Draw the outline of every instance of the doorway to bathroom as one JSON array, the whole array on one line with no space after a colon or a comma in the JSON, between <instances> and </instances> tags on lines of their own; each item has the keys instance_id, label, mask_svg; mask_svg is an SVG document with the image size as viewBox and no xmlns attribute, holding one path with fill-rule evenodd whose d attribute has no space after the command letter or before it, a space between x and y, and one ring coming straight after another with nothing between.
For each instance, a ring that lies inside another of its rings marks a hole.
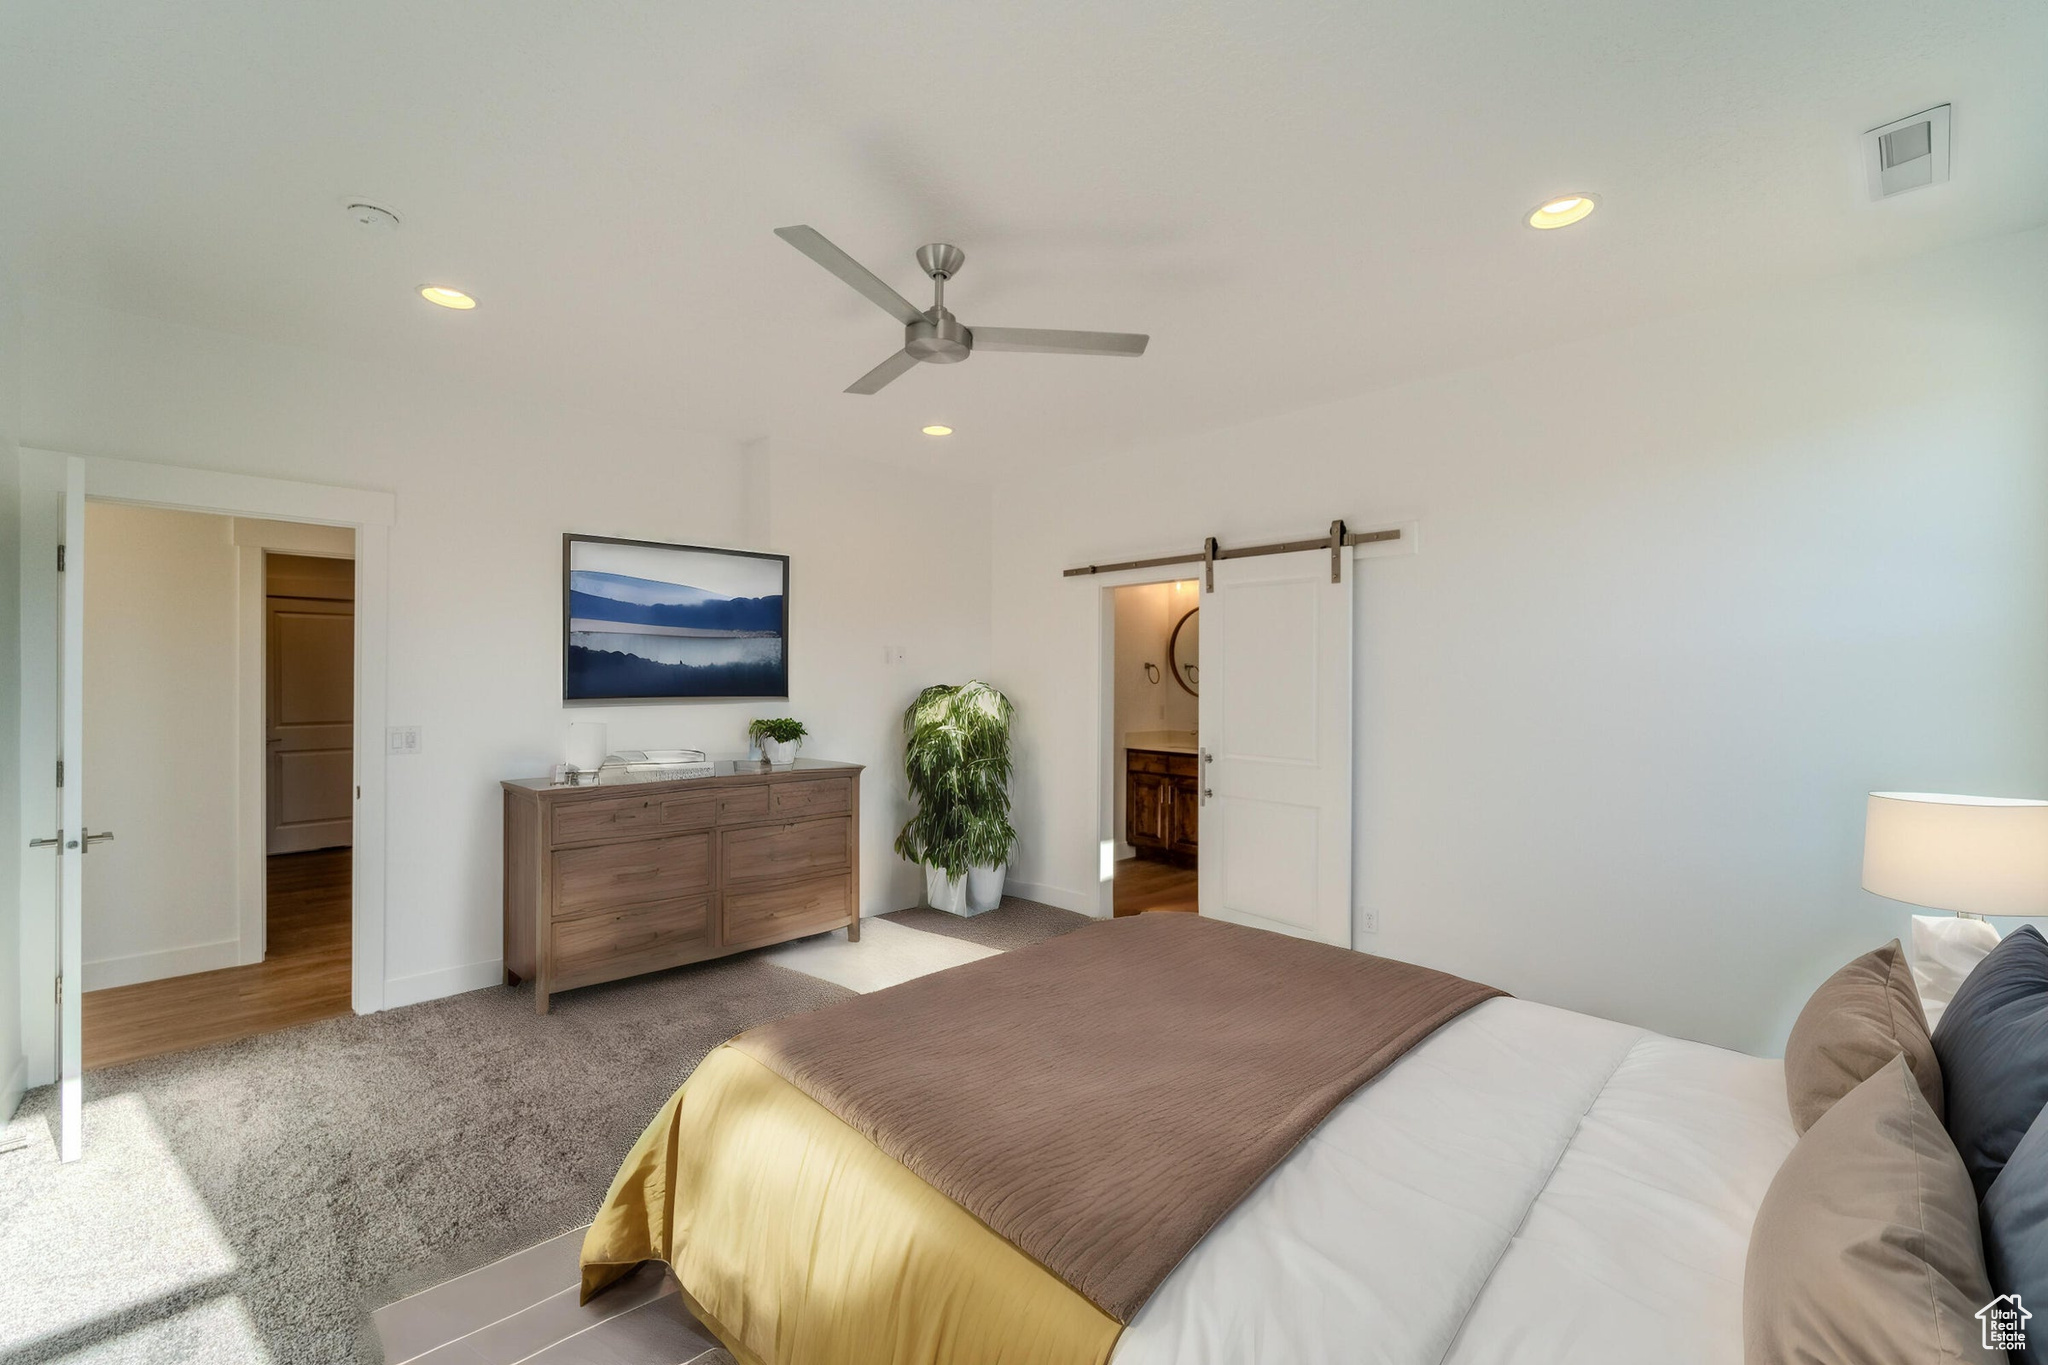
<instances>
[{"instance_id":1,"label":"doorway to bathroom","mask_svg":"<svg viewBox=\"0 0 2048 1365\"><path fill-rule=\"evenodd\" d=\"M1195 579L1130 585L1112 589L1114 635L1112 769L1119 776L1115 822L1114 913L1118 917L1156 910L1198 913L1199 828L1202 793L1198 711L1200 680L1200 584Z\"/></svg>"}]
</instances>

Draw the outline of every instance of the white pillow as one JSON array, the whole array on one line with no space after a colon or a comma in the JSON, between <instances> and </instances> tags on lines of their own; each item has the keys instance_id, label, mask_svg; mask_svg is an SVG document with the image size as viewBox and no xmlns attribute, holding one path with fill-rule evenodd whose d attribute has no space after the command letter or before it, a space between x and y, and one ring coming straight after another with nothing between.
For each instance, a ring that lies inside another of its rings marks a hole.
<instances>
[{"instance_id":1,"label":"white pillow","mask_svg":"<svg viewBox=\"0 0 2048 1365\"><path fill-rule=\"evenodd\" d=\"M1915 982L1931 1030L1950 1000L1974 967L1998 945L2001 936L1988 921L1953 915L1914 915L1912 921L1910 958Z\"/></svg>"}]
</instances>

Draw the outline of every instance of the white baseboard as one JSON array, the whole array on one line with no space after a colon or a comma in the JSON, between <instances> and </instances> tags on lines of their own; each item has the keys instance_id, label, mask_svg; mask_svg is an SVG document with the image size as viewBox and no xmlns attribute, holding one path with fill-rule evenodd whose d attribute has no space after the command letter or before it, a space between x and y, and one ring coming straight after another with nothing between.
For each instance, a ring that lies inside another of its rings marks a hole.
<instances>
[{"instance_id":1,"label":"white baseboard","mask_svg":"<svg viewBox=\"0 0 2048 1365\"><path fill-rule=\"evenodd\" d=\"M383 1009L391 1009L503 984L503 960L493 959L415 975L385 979Z\"/></svg>"},{"instance_id":2,"label":"white baseboard","mask_svg":"<svg viewBox=\"0 0 2048 1365\"><path fill-rule=\"evenodd\" d=\"M11 1120L25 1091L27 1076L27 1062L25 1056L19 1056L14 1059L4 1081L0 1081L0 1124Z\"/></svg>"},{"instance_id":3,"label":"white baseboard","mask_svg":"<svg viewBox=\"0 0 2048 1365\"><path fill-rule=\"evenodd\" d=\"M85 962L83 966L83 990L91 991L236 966L241 962L239 938Z\"/></svg>"},{"instance_id":4,"label":"white baseboard","mask_svg":"<svg viewBox=\"0 0 2048 1365\"><path fill-rule=\"evenodd\" d=\"M1050 885L1025 882L1012 878L1006 883L1005 894L1092 916L1098 915L1100 899L1099 893L1093 890L1083 892Z\"/></svg>"}]
</instances>

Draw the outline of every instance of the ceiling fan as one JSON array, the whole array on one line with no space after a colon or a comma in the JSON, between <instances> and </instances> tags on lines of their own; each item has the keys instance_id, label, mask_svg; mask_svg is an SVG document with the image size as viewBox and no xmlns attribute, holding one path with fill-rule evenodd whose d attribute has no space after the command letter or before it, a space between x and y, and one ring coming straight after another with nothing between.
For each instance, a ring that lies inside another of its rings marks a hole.
<instances>
[{"instance_id":1,"label":"ceiling fan","mask_svg":"<svg viewBox=\"0 0 2048 1365\"><path fill-rule=\"evenodd\" d=\"M874 394L920 362L948 364L966 360L976 350L1119 356L1142 356L1150 337L1140 334L1025 328L967 327L943 306L945 285L963 266L966 254L956 246L937 242L919 248L915 258L934 283L934 304L922 311L810 226L776 228L776 234L899 320L905 328L903 347L844 391L853 394Z\"/></svg>"}]
</instances>

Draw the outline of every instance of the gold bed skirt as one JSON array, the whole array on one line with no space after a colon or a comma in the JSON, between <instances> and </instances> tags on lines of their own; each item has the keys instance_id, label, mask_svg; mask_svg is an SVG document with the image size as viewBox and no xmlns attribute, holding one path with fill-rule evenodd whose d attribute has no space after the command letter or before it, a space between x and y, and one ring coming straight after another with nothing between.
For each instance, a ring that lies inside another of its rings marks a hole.
<instances>
[{"instance_id":1,"label":"gold bed skirt","mask_svg":"<svg viewBox=\"0 0 2048 1365\"><path fill-rule=\"evenodd\" d=\"M1000 1362L1004 1365L1104 1365L1122 1326L773 1071L727 1045L710 1054L643 1133L620 1170L582 1247L582 1292L585 1300L644 1260L667 1262L700 1317L743 1365L947 1365L952 1362Z\"/></svg>"}]
</instances>

